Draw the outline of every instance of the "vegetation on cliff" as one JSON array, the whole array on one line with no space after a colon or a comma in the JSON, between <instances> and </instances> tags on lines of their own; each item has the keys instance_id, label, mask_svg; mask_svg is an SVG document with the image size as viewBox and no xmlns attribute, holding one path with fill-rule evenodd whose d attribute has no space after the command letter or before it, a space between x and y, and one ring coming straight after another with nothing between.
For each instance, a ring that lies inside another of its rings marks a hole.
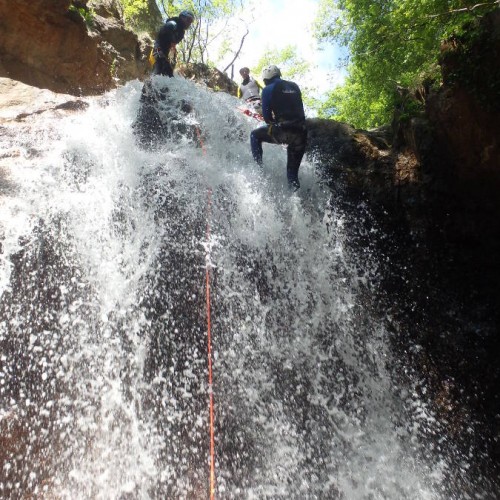
<instances>
[{"instance_id":1,"label":"vegetation on cliff","mask_svg":"<svg viewBox=\"0 0 500 500\"><path fill-rule=\"evenodd\" d=\"M126 25L136 31L149 33L150 35L154 35L161 24L162 18L159 10L156 4L155 0L118 0L122 7L124 18Z\"/></svg>"},{"instance_id":2,"label":"vegetation on cliff","mask_svg":"<svg viewBox=\"0 0 500 500\"><path fill-rule=\"evenodd\" d=\"M318 16L317 37L324 42L334 41L346 47L349 52L347 64L349 75L344 85L332 90L320 109L320 116L331 117L364 128L378 126L389 122L398 97L397 88L414 88L426 81L439 81L440 75L437 63L439 57L441 42L451 36L460 36L465 26L475 21L486 13L498 8L499 1L490 0L479 3L475 0L392 0L377 2L370 0L321 0L321 9Z\"/></svg>"}]
</instances>

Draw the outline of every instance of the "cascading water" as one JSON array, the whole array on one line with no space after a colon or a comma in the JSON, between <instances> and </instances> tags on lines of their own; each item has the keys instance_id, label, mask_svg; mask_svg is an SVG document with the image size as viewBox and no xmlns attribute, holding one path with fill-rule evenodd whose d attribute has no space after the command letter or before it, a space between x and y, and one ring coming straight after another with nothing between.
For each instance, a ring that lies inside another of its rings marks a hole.
<instances>
[{"instance_id":1,"label":"cascading water","mask_svg":"<svg viewBox=\"0 0 500 500\"><path fill-rule=\"evenodd\" d=\"M52 124L44 123L30 137L16 138L18 147L39 151L10 177L14 189L3 199L2 228L0 418L10 437L2 457L0 491L4 498L209 498L210 456L207 357L206 265L210 270L213 365L214 373L216 498L269 498L422 499L445 498L450 467L467 468L467 461L427 452L418 437L423 432L444 440L430 410L410 386L395 382L385 324L370 313L370 291L377 273L376 255L356 253L350 242L346 219L316 175L313 162L304 161L300 170L301 190L292 196L286 189L285 154L278 146L265 147L263 173L252 161L247 141L253 122L238 113L234 97L209 91L183 79L155 78L155 86L169 86L168 99L158 102L159 117L169 117L164 128L169 139L147 132L139 142L135 121L139 109L142 84L136 81L92 103L87 111ZM187 99L192 107L180 112Z\"/></svg>"}]
</instances>

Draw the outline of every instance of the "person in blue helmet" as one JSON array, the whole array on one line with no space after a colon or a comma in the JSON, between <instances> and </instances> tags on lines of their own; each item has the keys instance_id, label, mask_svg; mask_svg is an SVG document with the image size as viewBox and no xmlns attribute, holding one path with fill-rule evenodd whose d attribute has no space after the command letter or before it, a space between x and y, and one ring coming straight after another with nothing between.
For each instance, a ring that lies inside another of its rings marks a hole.
<instances>
[{"instance_id":1,"label":"person in blue helmet","mask_svg":"<svg viewBox=\"0 0 500 500\"><path fill-rule=\"evenodd\" d=\"M298 172L307 145L307 131L305 125L305 114L300 90L297 84L281 79L281 71L277 66L271 65L263 68L262 77L265 87L262 91L262 109L263 117L267 125L253 130L250 135L251 149L254 160L262 167L263 155L262 143L287 144L287 178L290 189L295 192L300 187Z\"/></svg>"},{"instance_id":2,"label":"person in blue helmet","mask_svg":"<svg viewBox=\"0 0 500 500\"><path fill-rule=\"evenodd\" d=\"M176 61L176 45L184 39L185 32L191 25L195 18L194 14L189 11L185 10L180 13L178 17L173 17L168 19L159 31L150 58L153 65L152 75L163 75L173 77L173 72Z\"/></svg>"}]
</instances>

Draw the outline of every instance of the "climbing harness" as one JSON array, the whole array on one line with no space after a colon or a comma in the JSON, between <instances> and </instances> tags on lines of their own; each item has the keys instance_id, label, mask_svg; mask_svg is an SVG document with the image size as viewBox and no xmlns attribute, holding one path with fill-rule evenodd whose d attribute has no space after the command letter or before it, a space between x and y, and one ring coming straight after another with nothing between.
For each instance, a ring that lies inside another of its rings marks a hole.
<instances>
[{"instance_id":1,"label":"climbing harness","mask_svg":"<svg viewBox=\"0 0 500 500\"><path fill-rule=\"evenodd\" d=\"M164 58L168 61L172 68L175 68L177 61L177 51L175 43L172 43L169 52L166 56L159 47L155 45L151 50L148 60L151 66L154 66L155 62L160 58Z\"/></svg>"}]
</instances>

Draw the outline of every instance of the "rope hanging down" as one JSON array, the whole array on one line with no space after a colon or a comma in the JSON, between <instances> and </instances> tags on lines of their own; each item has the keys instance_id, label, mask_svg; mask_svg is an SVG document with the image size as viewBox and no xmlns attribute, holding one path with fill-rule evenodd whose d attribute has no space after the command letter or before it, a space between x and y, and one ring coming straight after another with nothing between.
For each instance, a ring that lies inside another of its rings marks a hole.
<instances>
[{"instance_id":1,"label":"rope hanging down","mask_svg":"<svg viewBox=\"0 0 500 500\"><path fill-rule=\"evenodd\" d=\"M210 499L213 500L215 493L215 453L214 430L214 412L213 389L212 364L211 337L211 318L210 295L210 265L208 252L207 250L206 263L206 299L207 321L207 333L208 355L208 371L209 393L209 406L210 452ZM210 227L211 191L209 188L208 193L208 210L206 236L208 242L210 235Z\"/></svg>"},{"instance_id":2,"label":"rope hanging down","mask_svg":"<svg viewBox=\"0 0 500 500\"><path fill-rule=\"evenodd\" d=\"M210 465L209 488L209 496L210 500L214 500L215 496L215 450L214 427L214 409L213 386L212 363L211 328L211 314L210 291L210 261L209 248L208 244L210 237L211 196L212 194L211 188L207 189L207 213L206 236L207 245L206 254L206 270L205 277L206 299L207 331L207 345L208 367L209 403L209 423L210 445ZM204 156L206 155L206 150L198 127L196 127L196 134Z\"/></svg>"}]
</instances>

